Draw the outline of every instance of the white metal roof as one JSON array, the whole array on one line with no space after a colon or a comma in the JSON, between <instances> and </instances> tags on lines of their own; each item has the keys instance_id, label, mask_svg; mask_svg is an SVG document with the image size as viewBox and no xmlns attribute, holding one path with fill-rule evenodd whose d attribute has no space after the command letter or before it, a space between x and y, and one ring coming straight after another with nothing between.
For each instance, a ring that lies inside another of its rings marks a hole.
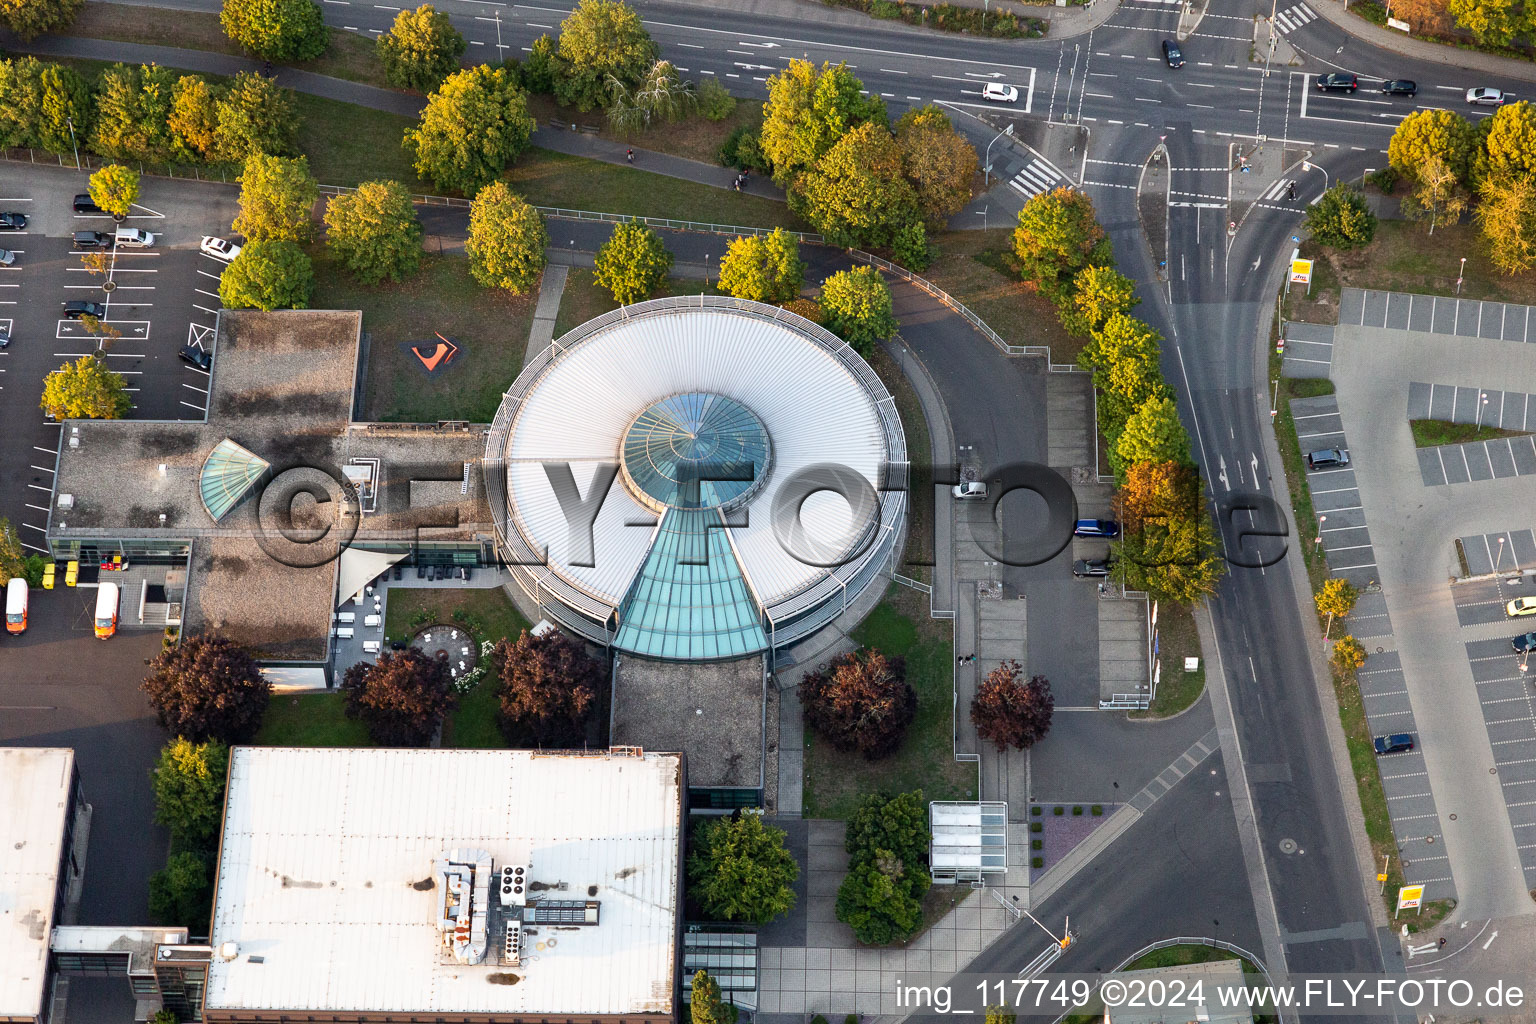
<instances>
[{"instance_id":1,"label":"white metal roof","mask_svg":"<svg viewBox=\"0 0 1536 1024\"><path fill-rule=\"evenodd\" d=\"M613 1014L671 1011L674 985L681 786L680 755L547 755L509 750L304 749L240 747L233 751L212 935L216 956L209 970L207 1008L417 1012ZM534 882L569 887L552 898L601 900L601 924L531 936L521 968L454 963L435 926L437 892L429 886L436 857L461 846L489 850L497 863L530 863ZM239 945L236 960L224 961L216 953L231 940ZM543 950L534 946L548 937L558 941Z\"/></svg>"},{"instance_id":2,"label":"white metal roof","mask_svg":"<svg viewBox=\"0 0 1536 1024\"><path fill-rule=\"evenodd\" d=\"M53 916L70 799L74 754L69 748L0 748L0 965L0 1017L42 1015L50 933L55 923Z\"/></svg>"},{"instance_id":3,"label":"white metal roof","mask_svg":"<svg viewBox=\"0 0 1536 1024\"><path fill-rule=\"evenodd\" d=\"M617 463L626 429L645 409L665 397L690 392L719 394L742 404L762 422L771 440L771 474L751 502L747 528L729 530L747 577L762 604L770 605L824 578L826 572L787 553L772 533L769 511L779 488L803 468L827 462L849 468L878 488L882 463L890 457L882 423L869 390L833 353L786 323L717 307L681 308L658 315L616 321L557 357L527 390L515 417L507 450L507 474L513 514L537 549L549 551L547 565L578 588L615 606L621 601L648 548L653 530L626 524L656 519L629 496L620 476L614 480L594 525L595 566L572 566L568 522L544 473L544 461L568 462L583 498L588 497L597 462ZM864 533L866 523L852 524L847 503L824 491L805 502L801 517L808 534L834 549Z\"/></svg>"}]
</instances>

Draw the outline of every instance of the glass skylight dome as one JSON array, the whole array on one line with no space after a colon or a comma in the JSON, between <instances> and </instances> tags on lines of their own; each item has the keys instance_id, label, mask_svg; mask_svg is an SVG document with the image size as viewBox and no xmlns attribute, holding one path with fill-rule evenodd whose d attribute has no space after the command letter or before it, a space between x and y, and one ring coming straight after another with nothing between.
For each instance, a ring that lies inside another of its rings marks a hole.
<instances>
[{"instance_id":1,"label":"glass skylight dome","mask_svg":"<svg viewBox=\"0 0 1536 1024\"><path fill-rule=\"evenodd\" d=\"M634 497L658 513L674 508L733 508L745 502L768 475L770 446L767 430L757 416L732 398L701 392L674 395L648 406L627 429L621 449L621 465Z\"/></svg>"}]
</instances>

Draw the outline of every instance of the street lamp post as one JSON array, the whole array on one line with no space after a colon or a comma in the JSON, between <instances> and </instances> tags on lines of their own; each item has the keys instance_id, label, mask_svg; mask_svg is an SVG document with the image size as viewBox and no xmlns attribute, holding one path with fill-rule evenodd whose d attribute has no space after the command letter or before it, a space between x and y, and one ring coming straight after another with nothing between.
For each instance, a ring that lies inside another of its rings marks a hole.
<instances>
[{"instance_id":1,"label":"street lamp post","mask_svg":"<svg viewBox=\"0 0 1536 1024\"><path fill-rule=\"evenodd\" d=\"M81 169L78 152L78 148L72 122L72 117L67 116L66 120L71 136L72 146L73 147L77 170Z\"/></svg>"},{"instance_id":2,"label":"street lamp post","mask_svg":"<svg viewBox=\"0 0 1536 1024\"><path fill-rule=\"evenodd\" d=\"M982 210L977 212L983 217L983 227L984 233L987 229L987 216L989 207L984 206Z\"/></svg>"},{"instance_id":3,"label":"street lamp post","mask_svg":"<svg viewBox=\"0 0 1536 1024\"><path fill-rule=\"evenodd\" d=\"M1498 539L1499 546L1494 567L1494 573L1498 573L1502 558L1502 552L1505 541L1505 537L1501 536Z\"/></svg>"},{"instance_id":4,"label":"street lamp post","mask_svg":"<svg viewBox=\"0 0 1536 1024\"><path fill-rule=\"evenodd\" d=\"M1458 278L1456 286L1456 293L1458 297L1463 283L1466 258L1462 257L1460 260L1460 265L1458 273Z\"/></svg>"},{"instance_id":5,"label":"street lamp post","mask_svg":"<svg viewBox=\"0 0 1536 1024\"><path fill-rule=\"evenodd\" d=\"M1486 405L1488 401L1488 397L1486 393L1480 393L1478 407L1476 427L1480 428L1483 409Z\"/></svg>"},{"instance_id":6,"label":"street lamp post","mask_svg":"<svg viewBox=\"0 0 1536 1024\"><path fill-rule=\"evenodd\" d=\"M1318 534L1315 540L1315 544L1321 545L1323 539L1322 535L1323 531L1323 525L1326 521L1327 517L1326 515L1320 515L1318 521Z\"/></svg>"},{"instance_id":7,"label":"street lamp post","mask_svg":"<svg viewBox=\"0 0 1536 1024\"><path fill-rule=\"evenodd\" d=\"M498 59L502 59L502 50L503 50L499 12L499 7L494 11L497 34L497 43Z\"/></svg>"},{"instance_id":8,"label":"street lamp post","mask_svg":"<svg viewBox=\"0 0 1536 1024\"><path fill-rule=\"evenodd\" d=\"M991 140L986 148L984 162L984 185L989 184L990 178L990 169L991 165L990 154L993 144L1005 135L1012 136L1015 127L1010 123Z\"/></svg>"}]
</instances>

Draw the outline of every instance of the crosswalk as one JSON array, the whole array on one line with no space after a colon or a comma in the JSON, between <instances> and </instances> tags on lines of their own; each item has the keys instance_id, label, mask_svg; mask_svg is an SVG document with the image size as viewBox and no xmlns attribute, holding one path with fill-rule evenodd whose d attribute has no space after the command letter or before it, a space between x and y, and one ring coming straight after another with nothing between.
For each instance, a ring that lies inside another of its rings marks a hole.
<instances>
[{"instance_id":1,"label":"crosswalk","mask_svg":"<svg viewBox=\"0 0 1536 1024\"><path fill-rule=\"evenodd\" d=\"M1260 201L1267 202L1277 202L1289 197L1289 190L1295 186L1296 180L1285 178L1280 178L1264 192Z\"/></svg>"},{"instance_id":2,"label":"crosswalk","mask_svg":"<svg viewBox=\"0 0 1536 1024\"><path fill-rule=\"evenodd\" d=\"M1061 174L1053 167L1041 159L1035 158L1009 181L1009 185L1027 199L1053 189L1065 183Z\"/></svg>"},{"instance_id":3,"label":"crosswalk","mask_svg":"<svg viewBox=\"0 0 1536 1024\"><path fill-rule=\"evenodd\" d=\"M1318 17L1315 12L1303 2L1276 13L1275 20L1282 34L1286 34L1296 30Z\"/></svg>"}]
</instances>

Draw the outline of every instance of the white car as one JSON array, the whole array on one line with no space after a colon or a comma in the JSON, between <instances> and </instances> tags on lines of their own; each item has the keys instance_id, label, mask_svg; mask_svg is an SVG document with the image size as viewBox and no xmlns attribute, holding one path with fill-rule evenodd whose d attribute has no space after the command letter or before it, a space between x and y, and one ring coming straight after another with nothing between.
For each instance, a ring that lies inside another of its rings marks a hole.
<instances>
[{"instance_id":1,"label":"white car","mask_svg":"<svg viewBox=\"0 0 1536 1024\"><path fill-rule=\"evenodd\" d=\"M1004 103L1013 103L1017 101L1019 93L1015 86L999 83L989 83L984 87L982 95L985 100Z\"/></svg>"},{"instance_id":2,"label":"white car","mask_svg":"<svg viewBox=\"0 0 1536 1024\"><path fill-rule=\"evenodd\" d=\"M1498 89L1485 87L1468 89L1465 98L1467 103L1472 105L1493 106L1499 106L1511 100L1511 96Z\"/></svg>"},{"instance_id":3,"label":"white car","mask_svg":"<svg viewBox=\"0 0 1536 1024\"><path fill-rule=\"evenodd\" d=\"M980 481L969 481L952 486L952 494L956 500L985 500L988 495L987 485Z\"/></svg>"},{"instance_id":4,"label":"white car","mask_svg":"<svg viewBox=\"0 0 1536 1024\"><path fill-rule=\"evenodd\" d=\"M1536 615L1536 597L1522 597L1509 601L1506 607L1508 617L1522 617Z\"/></svg>"},{"instance_id":5,"label":"white car","mask_svg":"<svg viewBox=\"0 0 1536 1024\"><path fill-rule=\"evenodd\" d=\"M229 262L236 258L241 251L241 247L223 238L212 236L203 236L200 243L200 252L225 262Z\"/></svg>"}]
</instances>

